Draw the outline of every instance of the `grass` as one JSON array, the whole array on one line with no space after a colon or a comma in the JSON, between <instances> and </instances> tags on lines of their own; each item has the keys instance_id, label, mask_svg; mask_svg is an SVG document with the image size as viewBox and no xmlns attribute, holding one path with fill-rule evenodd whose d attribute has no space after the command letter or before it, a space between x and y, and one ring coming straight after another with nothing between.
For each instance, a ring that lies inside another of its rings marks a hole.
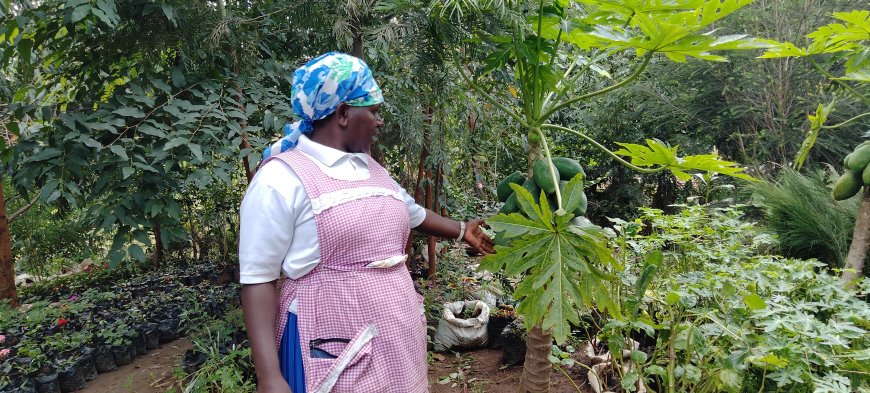
<instances>
[{"instance_id":1,"label":"grass","mask_svg":"<svg viewBox=\"0 0 870 393\"><path fill-rule=\"evenodd\" d=\"M779 238L781 253L786 256L804 259L816 258L832 267L841 267L848 252L856 216L857 198L839 202L833 200L823 170L804 175L789 169L784 169L776 181L761 183L752 186L755 204L765 210L766 224Z\"/></svg>"}]
</instances>

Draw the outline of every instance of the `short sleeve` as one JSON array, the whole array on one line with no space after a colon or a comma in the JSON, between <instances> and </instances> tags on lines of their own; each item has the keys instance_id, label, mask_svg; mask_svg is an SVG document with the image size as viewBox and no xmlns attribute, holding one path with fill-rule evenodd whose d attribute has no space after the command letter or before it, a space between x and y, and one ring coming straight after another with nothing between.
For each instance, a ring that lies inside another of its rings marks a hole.
<instances>
[{"instance_id":1,"label":"short sleeve","mask_svg":"<svg viewBox=\"0 0 870 393\"><path fill-rule=\"evenodd\" d=\"M272 183L279 182L286 173L279 165L265 165L259 169L247 190L240 207L240 233L239 248L240 284L253 284L269 282L280 278L283 261L293 240L293 231L287 229L287 222L295 222L295 213L291 196L278 190Z\"/></svg>"},{"instance_id":2,"label":"short sleeve","mask_svg":"<svg viewBox=\"0 0 870 393\"><path fill-rule=\"evenodd\" d=\"M424 208L418 204L416 202L413 197L410 196L405 189L396 183L399 193L403 199L406 205L408 211L409 217L409 224L412 229L420 225L424 220L426 216L426 212Z\"/></svg>"}]
</instances>

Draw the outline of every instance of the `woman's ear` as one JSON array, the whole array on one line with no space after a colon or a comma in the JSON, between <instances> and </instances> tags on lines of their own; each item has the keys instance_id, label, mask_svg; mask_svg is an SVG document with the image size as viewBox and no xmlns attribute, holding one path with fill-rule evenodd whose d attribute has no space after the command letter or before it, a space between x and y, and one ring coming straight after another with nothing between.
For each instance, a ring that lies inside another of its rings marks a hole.
<instances>
[{"instance_id":1,"label":"woman's ear","mask_svg":"<svg viewBox=\"0 0 870 393\"><path fill-rule=\"evenodd\" d=\"M335 114L337 118L338 124L339 126L344 127L348 126L349 115L348 111L350 106L345 103L340 103L336 109Z\"/></svg>"}]
</instances>

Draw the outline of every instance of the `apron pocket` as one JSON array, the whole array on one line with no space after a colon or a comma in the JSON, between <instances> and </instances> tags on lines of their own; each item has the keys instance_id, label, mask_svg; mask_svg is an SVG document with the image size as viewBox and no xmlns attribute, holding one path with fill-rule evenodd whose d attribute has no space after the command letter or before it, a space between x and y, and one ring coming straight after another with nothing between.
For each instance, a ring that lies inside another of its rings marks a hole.
<instances>
[{"instance_id":1,"label":"apron pocket","mask_svg":"<svg viewBox=\"0 0 870 393\"><path fill-rule=\"evenodd\" d=\"M377 327L372 324L363 329L351 340L348 340L343 350L333 358L327 358L315 357L314 352L308 363L313 367L325 370L322 379L314 381L308 385L308 390L312 393L343 392L356 392L362 386L369 385L376 376L371 372L371 364L372 340L377 334ZM327 352L318 348L318 351Z\"/></svg>"}]
</instances>

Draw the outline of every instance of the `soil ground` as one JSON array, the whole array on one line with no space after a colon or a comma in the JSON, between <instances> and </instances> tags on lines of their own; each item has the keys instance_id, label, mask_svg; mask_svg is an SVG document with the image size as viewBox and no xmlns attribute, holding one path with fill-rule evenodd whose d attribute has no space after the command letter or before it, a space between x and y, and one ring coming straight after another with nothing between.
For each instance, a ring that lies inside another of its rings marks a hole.
<instances>
[{"instance_id":1,"label":"soil ground","mask_svg":"<svg viewBox=\"0 0 870 393\"><path fill-rule=\"evenodd\" d=\"M87 387L80 392L84 393L163 393L176 384L176 378L173 374L173 369L180 365L180 360L184 355L185 351L193 347L191 342L185 339L180 339L170 343L164 344L157 349L150 351L146 354L138 357L130 364L123 366L112 372L99 375L97 379L89 382Z\"/></svg>"},{"instance_id":2,"label":"soil ground","mask_svg":"<svg viewBox=\"0 0 870 393\"><path fill-rule=\"evenodd\" d=\"M497 349L484 349L454 354L433 354L429 369L430 393L464 392L511 393L516 391L521 376L522 366L504 368L500 363L501 351ZM131 364L120 367L114 372L99 375L97 379L89 382L83 393L163 393L174 386L178 392L176 378L173 374L173 369L177 367L186 350L191 348L191 343L184 338L162 346L135 359ZM577 391L561 373L553 373L551 393L573 393ZM588 392L588 384L577 383L583 392ZM579 375L572 375L575 381L581 381ZM569 374L574 374L573 370L568 370Z\"/></svg>"},{"instance_id":3,"label":"soil ground","mask_svg":"<svg viewBox=\"0 0 870 393\"><path fill-rule=\"evenodd\" d=\"M430 393L462 392L513 393L517 391L521 377L522 366L508 367L503 366L500 361L502 355L500 349L482 349L463 353L447 354L434 354L429 369ZM554 372L551 377L551 393L576 393L577 391L566 377L560 373ZM570 369L566 370L583 393L591 392L588 385L578 371Z\"/></svg>"}]
</instances>

